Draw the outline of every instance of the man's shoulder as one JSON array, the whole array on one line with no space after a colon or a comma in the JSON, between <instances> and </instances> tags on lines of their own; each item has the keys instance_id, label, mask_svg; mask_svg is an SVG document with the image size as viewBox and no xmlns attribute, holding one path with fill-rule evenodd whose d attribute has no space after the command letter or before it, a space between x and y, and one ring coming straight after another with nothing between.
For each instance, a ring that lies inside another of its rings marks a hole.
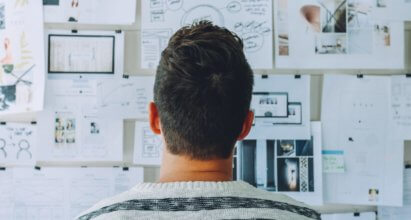
<instances>
[{"instance_id":1,"label":"man's shoulder","mask_svg":"<svg viewBox=\"0 0 411 220\"><path fill-rule=\"evenodd\" d=\"M129 217L164 218L177 218L182 219L190 217L190 218L227 219L238 218L245 219L266 218L285 219L289 220L294 219L319 219L320 215L314 210L304 204L294 200L287 196L280 194L276 194L257 189L243 182L233 182L233 184L213 184L209 185L205 184L185 183L181 186L169 185L166 184L157 188L148 186L143 184L126 192L100 202L78 217L78 219L86 220L91 219L120 219Z\"/></svg>"}]
</instances>

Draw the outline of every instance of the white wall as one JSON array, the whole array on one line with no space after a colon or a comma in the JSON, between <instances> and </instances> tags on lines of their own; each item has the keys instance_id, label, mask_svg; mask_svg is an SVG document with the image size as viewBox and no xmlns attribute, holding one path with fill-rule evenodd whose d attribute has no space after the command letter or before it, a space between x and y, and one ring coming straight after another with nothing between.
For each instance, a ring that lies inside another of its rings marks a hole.
<instances>
[{"instance_id":1,"label":"white wall","mask_svg":"<svg viewBox=\"0 0 411 220\"><path fill-rule=\"evenodd\" d=\"M140 70L140 60L139 56L140 52L139 46L140 38L140 15L139 10L136 10L137 15L137 19L135 24L128 26L112 26L90 25L62 24L46 24L45 28L61 29L114 30L120 29L125 31L125 73L135 75L140 75L153 74L154 71ZM256 71L256 73L273 74L279 74L283 73L294 74L312 74L311 87L311 120L320 120L322 83L323 79L322 74L329 72L338 73L357 74L360 72L356 70L349 71L347 70L342 71L332 70L327 71L321 70L312 70L308 71L300 70L289 70L285 71L273 70L267 71ZM125 121L124 128L125 128L124 139L124 163L118 163L57 163L39 162L39 166L76 166L80 165L97 166L131 165L134 139L134 121ZM406 69L403 71L379 70L361 71L362 74L400 74L407 71L411 73L411 23L406 24ZM375 211L377 207L369 206L358 206L336 205L327 205L320 208L321 211L326 212L370 211ZM156 181L159 175L159 168L153 167L147 167L145 170L145 181ZM29 121L35 118L34 114L29 115L20 115L4 118L1 120L14 121ZM411 142L407 142L406 160L411 162Z\"/></svg>"}]
</instances>

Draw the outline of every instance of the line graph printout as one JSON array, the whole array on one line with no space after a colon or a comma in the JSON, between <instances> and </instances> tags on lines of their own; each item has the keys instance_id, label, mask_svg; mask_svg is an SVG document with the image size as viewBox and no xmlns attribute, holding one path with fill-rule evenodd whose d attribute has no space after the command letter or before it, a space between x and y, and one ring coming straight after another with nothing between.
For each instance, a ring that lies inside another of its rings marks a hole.
<instances>
[{"instance_id":1,"label":"line graph printout","mask_svg":"<svg viewBox=\"0 0 411 220\"><path fill-rule=\"evenodd\" d=\"M0 205L4 200L8 203L0 207L0 218L5 219L25 220L32 219L59 219L66 220L73 219L82 212L86 210L99 201L106 198L128 190L138 183L143 182L143 169L135 167L125 168L111 168L93 167L79 168L57 167L49 167L40 169L26 168L12 168L0 171L0 192L5 192L0 194Z\"/></svg>"},{"instance_id":2,"label":"line graph printout","mask_svg":"<svg viewBox=\"0 0 411 220\"><path fill-rule=\"evenodd\" d=\"M97 95L99 112L98 114L105 117L110 117L125 119L147 118L148 114L148 103L153 100L153 95L154 77L150 76L131 76L128 78L102 79L97 84Z\"/></svg>"},{"instance_id":3,"label":"line graph printout","mask_svg":"<svg viewBox=\"0 0 411 220\"><path fill-rule=\"evenodd\" d=\"M0 123L0 165L34 165L36 161L36 148L37 140L36 125L29 123Z\"/></svg>"},{"instance_id":4,"label":"line graph printout","mask_svg":"<svg viewBox=\"0 0 411 220\"><path fill-rule=\"evenodd\" d=\"M153 69L158 65L160 54L167 44L167 42L171 35L181 27L186 26L201 20L210 20L216 25L223 26L236 33L244 42L244 50L247 58L253 69L268 69L272 68L273 59L272 44L273 31L272 30L272 1L268 0L258 0L260 1L248 0L235 1L229 0L201 0L197 1L181 0L143 0L141 9L142 17L142 38L141 42L142 54L141 58L142 68L148 68Z\"/></svg>"}]
</instances>

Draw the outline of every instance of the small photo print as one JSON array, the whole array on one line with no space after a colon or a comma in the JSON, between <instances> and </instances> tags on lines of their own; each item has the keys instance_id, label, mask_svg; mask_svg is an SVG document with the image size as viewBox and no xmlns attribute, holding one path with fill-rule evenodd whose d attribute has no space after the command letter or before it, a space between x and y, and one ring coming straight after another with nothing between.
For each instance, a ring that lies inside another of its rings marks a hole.
<instances>
[{"instance_id":1,"label":"small photo print","mask_svg":"<svg viewBox=\"0 0 411 220\"><path fill-rule=\"evenodd\" d=\"M321 7L317 5L307 4L308 5L304 5L300 8L300 12L302 16L306 22L308 28L306 29L309 30L310 30L316 33L320 33L322 32L321 21Z\"/></svg>"},{"instance_id":2,"label":"small photo print","mask_svg":"<svg viewBox=\"0 0 411 220\"><path fill-rule=\"evenodd\" d=\"M6 4L2 3L0 5L0 28L1 30L5 29L5 22L6 24L5 17L5 5Z\"/></svg>"},{"instance_id":3,"label":"small photo print","mask_svg":"<svg viewBox=\"0 0 411 220\"><path fill-rule=\"evenodd\" d=\"M368 196L369 194L369 201L372 202L377 202L379 198L378 199L379 195L379 190L377 189L369 189Z\"/></svg>"},{"instance_id":4,"label":"small photo print","mask_svg":"<svg viewBox=\"0 0 411 220\"><path fill-rule=\"evenodd\" d=\"M296 145L296 156L313 156L313 144L311 140L297 140L295 141Z\"/></svg>"},{"instance_id":5,"label":"small photo print","mask_svg":"<svg viewBox=\"0 0 411 220\"><path fill-rule=\"evenodd\" d=\"M290 0L279 0L278 7L278 12L277 16L278 20L278 28L279 32L278 36L279 48L279 55L282 56L288 56L289 54L289 35L288 8L288 1Z\"/></svg>"},{"instance_id":6,"label":"small photo print","mask_svg":"<svg viewBox=\"0 0 411 220\"><path fill-rule=\"evenodd\" d=\"M321 15L321 22L322 32L325 33L345 33L347 29L346 26L346 12L347 0L319 0Z\"/></svg>"},{"instance_id":7,"label":"small photo print","mask_svg":"<svg viewBox=\"0 0 411 220\"><path fill-rule=\"evenodd\" d=\"M100 133L100 129L98 123L93 121L91 122L90 123L90 134L98 134Z\"/></svg>"},{"instance_id":8,"label":"small photo print","mask_svg":"<svg viewBox=\"0 0 411 220\"><path fill-rule=\"evenodd\" d=\"M76 121L74 118L66 117L60 115L56 115L55 120L55 143L58 144L64 144L62 143L72 144L76 142Z\"/></svg>"},{"instance_id":9,"label":"small photo print","mask_svg":"<svg viewBox=\"0 0 411 220\"><path fill-rule=\"evenodd\" d=\"M277 162L278 172L278 191L286 192L291 191L300 191L299 174L299 162L298 158L278 158Z\"/></svg>"},{"instance_id":10,"label":"small photo print","mask_svg":"<svg viewBox=\"0 0 411 220\"><path fill-rule=\"evenodd\" d=\"M391 46L391 27L387 24L380 23L378 24L374 24L374 39L376 46L383 47L387 47Z\"/></svg>"},{"instance_id":11,"label":"small photo print","mask_svg":"<svg viewBox=\"0 0 411 220\"><path fill-rule=\"evenodd\" d=\"M317 54L346 54L347 50L346 44L347 38L346 34L321 34L316 37L316 41L315 52Z\"/></svg>"},{"instance_id":12,"label":"small photo print","mask_svg":"<svg viewBox=\"0 0 411 220\"><path fill-rule=\"evenodd\" d=\"M290 157L295 156L296 151L295 150L295 141L293 140L277 140L277 156L285 156Z\"/></svg>"},{"instance_id":13,"label":"small photo print","mask_svg":"<svg viewBox=\"0 0 411 220\"><path fill-rule=\"evenodd\" d=\"M9 109L10 107L16 103L16 85L9 85L5 86L0 86L0 111L4 111Z\"/></svg>"}]
</instances>

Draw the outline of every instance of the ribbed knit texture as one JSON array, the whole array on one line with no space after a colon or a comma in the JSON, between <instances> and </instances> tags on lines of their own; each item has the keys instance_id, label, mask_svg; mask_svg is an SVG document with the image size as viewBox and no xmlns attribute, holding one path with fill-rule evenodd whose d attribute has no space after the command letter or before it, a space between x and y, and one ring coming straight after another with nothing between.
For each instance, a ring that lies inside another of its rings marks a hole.
<instances>
[{"instance_id":1,"label":"ribbed knit texture","mask_svg":"<svg viewBox=\"0 0 411 220\"><path fill-rule=\"evenodd\" d=\"M242 181L232 181L230 182L184 182L162 183L145 183L139 184L128 191L100 202L85 212L79 215L78 219L85 220L91 219L96 220L111 219L115 220L146 219L274 219L279 220L320 219L320 215L315 211L304 204L296 201L285 195L272 193L258 189Z\"/></svg>"}]
</instances>

